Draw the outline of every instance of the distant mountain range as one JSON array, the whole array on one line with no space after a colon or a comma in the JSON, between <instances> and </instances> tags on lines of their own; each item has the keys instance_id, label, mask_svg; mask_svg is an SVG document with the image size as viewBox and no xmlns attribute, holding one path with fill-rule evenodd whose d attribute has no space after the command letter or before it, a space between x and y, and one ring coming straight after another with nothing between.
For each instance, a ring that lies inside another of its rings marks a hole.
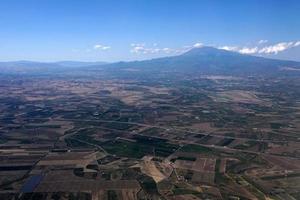
<instances>
[{"instance_id":1,"label":"distant mountain range","mask_svg":"<svg viewBox=\"0 0 300 200\"><path fill-rule=\"evenodd\" d=\"M188 73L231 74L247 75L256 74L272 74L285 71L291 71L295 72L300 70L300 62L281 60L272 59L261 57L242 54L235 52L218 49L211 47L201 47L192 49L185 53L177 56L159 58L150 60L127 62L112 63L104 66L109 66L112 68L126 68L143 70L148 71L174 71L182 73Z\"/></svg>"},{"instance_id":2,"label":"distant mountain range","mask_svg":"<svg viewBox=\"0 0 300 200\"><path fill-rule=\"evenodd\" d=\"M55 62L55 64L57 64L61 66L70 67L78 67L89 66L100 65L109 64L106 62L100 62L102 61L96 62L91 62L75 61L58 61L60 62Z\"/></svg>"},{"instance_id":3,"label":"distant mountain range","mask_svg":"<svg viewBox=\"0 0 300 200\"><path fill-rule=\"evenodd\" d=\"M259 74L270 74L286 72L300 72L300 62L283 60L279 60L261 57L242 54L235 52L218 49L211 47L201 47L192 49L185 53L177 56L166 57L142 61L122 62L113 63L95 62L87 62L65 61L50 63L45 63L25 61L11 62L0 62L0 68L2 72L31 72L56 71L75 69L83 69L87 70L108 69L120 70L127 69L141 70L146 72L157 71L155 72L165 71L185 73L234 74L246 75Z\"/></svg>"},{"instance_id":4,"label":"distant mountain range","mask_svg":"<svg viewBox=\"0 0 300 200\"><path fill-rule=\"evenodd\" d=\"M49 62L40 62L28 61L23 61L4 62L0 62L0 74L3 73L36 73L49 72L53 72L57 71L58 72L72 69L77 68L93 66L100 66L109 63L103 62L93 62L73 61L69 61Z\"/></svg>"}]
</instances>

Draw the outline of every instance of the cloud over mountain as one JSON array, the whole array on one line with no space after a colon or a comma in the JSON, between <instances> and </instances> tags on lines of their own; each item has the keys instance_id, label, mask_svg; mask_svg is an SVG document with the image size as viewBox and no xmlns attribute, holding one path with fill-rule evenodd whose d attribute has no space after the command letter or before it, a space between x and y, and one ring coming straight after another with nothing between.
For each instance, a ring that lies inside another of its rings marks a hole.
<instances>
[{"instance_id":1,"label":"cloud over mountain","mask_svg":"<svg viewBox=\"0 0 300 200\"><path fill-rule=\"evenodd\" d=\"M230 51L234 51L244 54L260 55L265 56L276 55L280 52L283 52L289 49L291 49L300 46L300 41L282 42L277 43L273 44L266 45L267 42L268 44L268 40L262 40L258 41L258 43L260 45L254 46L222 46L217 48Z\"/></svg>"},{"instance_id":2,"label":"cloud over mountain","mask_svg":"<svg viewBox=\"0 0 300 200\"><path fill-rule=\"evenodd\" d=\"M274 45L267 46L259 50L259 53L272 54L272 53L277 54L279 52L284 51L290 48L299 46L300 45L300 41L295 41L297 42L284 42L278 43Z\"/></svg>"}]
</instances>

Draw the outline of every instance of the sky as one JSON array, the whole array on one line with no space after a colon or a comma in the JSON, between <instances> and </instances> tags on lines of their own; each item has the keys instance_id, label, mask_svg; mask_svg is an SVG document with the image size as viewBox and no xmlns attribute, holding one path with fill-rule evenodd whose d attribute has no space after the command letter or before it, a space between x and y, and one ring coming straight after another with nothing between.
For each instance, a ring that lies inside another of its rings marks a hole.
<instances>
[{"instance_id":1,"label":"sky","mask_svg":"<svg viewBox=\"0 0 300 200\"><path fill-rule=\"evenodd\" d=\"M0 61L28 60L37 61L55 61L66 60L89 61L104 61L109 62L147 59L166 56L177 55L193 47L210 46L235 51L242 53L287 59L300 60L300 1L295 0L180 0L49 0L1 0L0 5Z\"/></svg>"}]
</instances>

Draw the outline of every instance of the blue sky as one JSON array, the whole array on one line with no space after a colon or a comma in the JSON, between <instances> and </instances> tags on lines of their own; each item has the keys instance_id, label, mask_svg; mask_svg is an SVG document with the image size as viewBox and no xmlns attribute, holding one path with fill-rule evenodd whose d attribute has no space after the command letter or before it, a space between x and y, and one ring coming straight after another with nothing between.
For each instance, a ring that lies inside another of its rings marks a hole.
<instances>
[{"instance_id":1,"label":"blue sky","mask_svg":"<svg viewBox=\"0 0 300 200\"><path fill-rule=\"evenodd\" d=\"M103 61L137 60L178 54L194 46L208 45L251 54L259 54L269 56L282 54L286 50L290 51L294 48L300 48L300 1L282 0L226 0L221 1L205 0L111 0L104 1L98 0L0 0L0 61L17 60L51 61L64 60Z\"/></svg>"}]
</instances>

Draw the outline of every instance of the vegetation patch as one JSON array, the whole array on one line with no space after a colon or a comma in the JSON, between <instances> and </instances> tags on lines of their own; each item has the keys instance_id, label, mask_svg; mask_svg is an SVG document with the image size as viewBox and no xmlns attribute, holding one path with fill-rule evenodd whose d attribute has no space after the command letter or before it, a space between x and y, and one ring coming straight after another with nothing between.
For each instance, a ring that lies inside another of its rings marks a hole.
<instances>
[{"instance_id":1,"label":"vegetation patch","mask_svg":"<svg viewBox=\"0 0 300 200\"><path fill-rule=\"evenodd\" d=\"M201 153L208 154L213 153L213 150L211 148L202 146L201 145L190 144L183 146L181 149L181 151L186 152L192 152Z\"/></svg>"},{"instance_id":2,"label":"vegetation patch","mask_svg":"<svg viewBox=\"0 0 300 200\"><path fill-rule=\"evenodd\" d=\"M140 158L146 155L152 155L165 157L168 156L175 151L178 147L179 146L167 143L148 144L144 142L142 143L136 142L132 142L121 140L117 140L115 141L111 141L103 144L102 147L107 151L112 154L119 156L131 157L136 158Z\"/></svg>"}]
</instances>

